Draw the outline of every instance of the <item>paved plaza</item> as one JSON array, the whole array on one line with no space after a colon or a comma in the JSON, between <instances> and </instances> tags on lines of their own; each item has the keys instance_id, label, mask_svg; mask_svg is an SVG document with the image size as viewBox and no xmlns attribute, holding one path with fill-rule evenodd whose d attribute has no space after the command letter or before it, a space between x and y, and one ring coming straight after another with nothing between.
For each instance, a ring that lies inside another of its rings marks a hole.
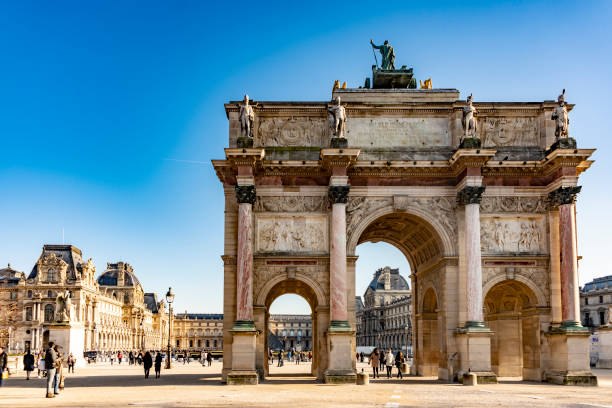
<instances>
[{"instance_id":1,"label":"paved plaza","mask_svg":"<svg viewBox=\"0 0 612 408\"><path fill-rule=\"evenodd\" d=\"M283 368L271 367L271 378L256 386L229 386L220 384L221 363L215 362L212 367L203 367L197 363L175 365L170 372L162 371L162 378L144 380L140 366L99 364L82 368L67 377L65 390L56 399L44 399L44 380L35 378L27 382L22 372L16 374L6 381L0 391L0 406L15 407L47 406L54 407L101 407L131 406L154 407L194 407L198 406L217 407L233 406L238 407L385 407L487 407L496 406L519 407L612 407L612 370L595 370L600 385L596 388L573 387L534 383L505 382L495 385L485 385L470 387L416 377L409 377L403 380L374 380L368 386L346 385L329 385L315 382L313 377L306 377L311 365L287 363ZM360 364L358 370L369 368Z\"/></svg>"}]
</instances>

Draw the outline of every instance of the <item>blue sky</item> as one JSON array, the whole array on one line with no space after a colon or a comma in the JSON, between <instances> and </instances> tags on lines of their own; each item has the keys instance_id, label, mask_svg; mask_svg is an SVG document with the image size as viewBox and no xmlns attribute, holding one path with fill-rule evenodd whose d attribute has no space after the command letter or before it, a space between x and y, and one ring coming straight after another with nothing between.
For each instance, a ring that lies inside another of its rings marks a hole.
<instances>
[{"instance_id":1,"label":"blue sky","mask_svg":"<svg viewBox=\"0 0 612 408\"><path fill-rule=\"evenodd\" d=\"M361 86L373 62L370 38L380 42L387 38L396 49L396 64L412 66L418 79L432 78L435 87L458 88L463 95L472 92L476 101L537 101L556 98L562 88L567 88L567 100L577 106L571 114L570 134L577 139L580 147L596 147L595 164L581 179L583 189L578 202L581 265L581 283L612 272L608 258L612 222L605 212L612 203L609 124L612 42L612 2L578 2L385 2L373 7L373 2L281 2L277 3L181 1L69 2L0 2L0 137L2 141L0 220L0 260L28 273L45 243L61 243L63 227L66 241L79 247L87 258L92 257L100 274L108 262L123 260L133 265L146 290L163 294L169 285L177 291L176 309L206 312L222 312L222 191L209 160L224 157L223 148L227 143L227 123L222 103L242 98L245 91L256 100L328 100L333 80L347 81L350 87ZM357 293L362 292L375 269L385 263L407 272L407 263L395 249L381 245L359 246ZM303 312L303 305L282 298L273 305L281 310Z\"/></svg>"}]
</instances>

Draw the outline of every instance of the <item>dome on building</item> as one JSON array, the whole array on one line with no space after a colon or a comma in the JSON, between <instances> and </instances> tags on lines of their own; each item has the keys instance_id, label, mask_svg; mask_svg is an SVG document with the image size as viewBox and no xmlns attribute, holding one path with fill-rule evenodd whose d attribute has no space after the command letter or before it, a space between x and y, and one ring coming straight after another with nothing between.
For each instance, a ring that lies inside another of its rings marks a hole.
<instances>
[{"instance_id":1,"label":"dome on building","mask_svg":"<svg viewBox=\"0 0 612 408\"><path fill-rule=\"evenodd\" d=\"M387 272L390 278L390 288L387 290L409 290L410 288L408 282L399 273L399 268L393 269L389 267L385 267L379 269L375 272L372 280L368 286L372 290L385 290L385 281Z\"/></svg>"},{"instance_id":2,"label":"dome on building","mask_svg":"<svg viewBox=\"0 0 612 408\"><path fill-rule=\"evenodd\" d=\"M121 286L125 287L142 286L135 274L132 267L128 264L121 262L116 263L109 263L105 272L98 277L97 281L100 286Z\"/></svg>"}]
</instances>

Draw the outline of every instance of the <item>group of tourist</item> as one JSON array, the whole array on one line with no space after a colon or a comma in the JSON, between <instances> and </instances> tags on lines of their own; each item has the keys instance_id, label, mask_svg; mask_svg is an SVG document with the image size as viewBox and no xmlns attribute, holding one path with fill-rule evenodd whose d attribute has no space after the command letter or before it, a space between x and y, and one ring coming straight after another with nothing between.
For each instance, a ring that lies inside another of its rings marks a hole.
<instances>
[{"instance_id":1,"label":"group of tourist","mask_svg":"<svg viewBox=\"0 0 612 408\"><path fill-rule=\"evenodd\" d=\"M285 361L295 362L298 366L302 362L308 362L312 360L312 352L298 351L293 348L287 351L279 350L277 354L277 367L283 367ZM275 356L275 354L270 348L268 351L268 360L269 364L273 364Z\"/></svg>"},{"instance_id":2,"label":"group of tourist","mask_svg":"<svg viewBox=\"0 0 612 408\"><path fill-rule=\"evenodd\" d=\"M405 358L402 352L400 351L394 356L390 348L386 353L375 348L369 356L369 364L372 366L374 378L380 378L379 367L386 367L386 375L387 379L392 378L392 368L395 366L398 370L396 378L403 378L402 371L402 367L405 363ZM363 360L363 353L357 353L357 359Z\"/></svg>"}]
</instances>

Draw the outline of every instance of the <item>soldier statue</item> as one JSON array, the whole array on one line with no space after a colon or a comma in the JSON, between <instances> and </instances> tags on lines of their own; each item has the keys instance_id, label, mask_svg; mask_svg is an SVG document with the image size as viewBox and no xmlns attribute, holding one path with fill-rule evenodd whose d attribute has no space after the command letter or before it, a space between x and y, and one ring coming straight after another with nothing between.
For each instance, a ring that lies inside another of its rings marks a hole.
<instances>
[{"instance_id":1,"label":"soldier statue","mask_svg":"<svg viewBox=\"0 0 612 408\"><path fill-rule=\"evenodd\" d=\"M239 123L240 121L241 132L240 137L248 138L252 138L253 136L252 132L255 115L253 107L249 103L249 96L245 94L244 100L244 104L240 106Z\"/></svg>"},{"instance_id":2,"label":"soldier statue","mask_svg":"<svg viewBox=\"0 0 612 408\"><path fill-rule=\"evenodd\" d=\"M343 138L346 119L346 112L345 107L341 105L341 99L339 96L335 98L335 104L328 107L328 116L330 124L332 129L332 133L334 137Z\"/></svg>"},{"instance_id":3,"label":"soldier statue","mask_svg":"<svg viewBox=\"0 0 612 408\"><path fill-rule=\"evenodd\" d=\"M381 68L384 70L395 70L394 62L395 60L395 53L393 47L389 45L389 41L385 40L383 45L378 46L373 43L373 39L370 42L373 48L380 50L382 57L382 61Z\"/></svg>"},{"instance_id":4,"label":"soldier statue","mask_svg":"<svg viewBox=\"0 0 612 408\"><path fill-rule=\"evenodd\" d=\"M569 137L568 132L569 118L564 96L565 94L565 88L562 93L558 98L558 102L559 106L555 107L552 113L551 119L555 121L556 126L555 131L556 140L567 138Z\"/></svg>"},{"instance_id":5,"label":"soldier statue","mask_svg":"<svg viewBox=\"0 0 612 408\"><path fill-rule=\"evenodd\" d=\"M475 115L477 112L473 105L473 97L471 93L467 99L467 105L463 109L462 126L463 124L464 134L463 138L476 138L477 124Z\"/></svg>"}]
</instances>

